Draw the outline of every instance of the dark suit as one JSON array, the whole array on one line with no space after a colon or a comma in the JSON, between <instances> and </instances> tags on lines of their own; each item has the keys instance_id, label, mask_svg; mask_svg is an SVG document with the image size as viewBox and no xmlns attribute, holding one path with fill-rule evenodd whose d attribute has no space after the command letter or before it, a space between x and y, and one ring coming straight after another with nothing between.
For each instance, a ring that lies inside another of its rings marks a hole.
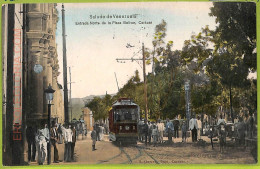
<instances>
[{"instance_id":1,"label":"dark suit","mask_svg":"<svg viewBox=\"0 0 260 169\"><path fill-rule=\"evenodd\" d=\"M56 143L58 139L58 133L56 127L52 127L51 130L51 144L53 145L54 149L54 162L58 162L59 160L58 150L56 144Z\"/></svg>"},{"instance_id":2,"label":"dark suit","mask_svg":"<svg viewBox=\"0 0 260 169\"><path fill-rule=\"evenodd\" d=\"M28 145L28 162L33 161L35 161L36 151L36 144L35 139L36 133L36 129L30 126L30 128L29 126L26 130L26 137Z\"/></svg>"},{"instance_id":3,"label":"dark suit","mask_svg":"<svg viewBox=\"0 0 260 169\"><path fill-rule=\"evenodd\" d=\"M76 139L76 130L74 127L72 130L73 136L72 137L71 150L71 159L74 160L74 151Z\"/></svg>"}]
</instances>

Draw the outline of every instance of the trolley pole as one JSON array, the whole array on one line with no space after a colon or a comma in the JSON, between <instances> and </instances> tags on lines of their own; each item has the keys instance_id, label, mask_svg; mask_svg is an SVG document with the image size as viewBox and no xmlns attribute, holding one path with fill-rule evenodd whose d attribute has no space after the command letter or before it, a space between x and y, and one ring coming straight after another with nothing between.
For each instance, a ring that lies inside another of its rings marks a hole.
<instances>
[{"instance_id":1,"label":"trolley pole","mask_svg":"<svg viewBox=\"0 0 260 169\"><path fill-rule=\"evenodd\" d=\"M119 87L117 79L116 73L114 72L117 85L118 89L118 93L119 91Z\"/></svg>"}]
</instances>

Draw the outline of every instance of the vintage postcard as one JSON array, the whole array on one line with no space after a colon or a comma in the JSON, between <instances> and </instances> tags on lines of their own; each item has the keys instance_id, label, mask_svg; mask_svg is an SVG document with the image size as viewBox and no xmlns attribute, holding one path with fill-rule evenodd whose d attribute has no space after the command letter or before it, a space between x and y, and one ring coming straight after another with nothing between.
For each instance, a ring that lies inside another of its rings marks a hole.
<instances>
[{"instance_id":1,"label":"vintage postcard","mask_svg":"<svg viewBox=\"0 0 260 169\"><path fill-rule=\"evenodd\" d=\"M146 165L167 164L175 166L181 164L258 164L257 91L257 21L256 17L258 2L132 2L68 3L10 3L6 1L2 5L1 29L2 87L2 166L24 166L55 165L64 166L82 164L86 167L90 164L139 164Z\"/></svg>"}]
</instances>

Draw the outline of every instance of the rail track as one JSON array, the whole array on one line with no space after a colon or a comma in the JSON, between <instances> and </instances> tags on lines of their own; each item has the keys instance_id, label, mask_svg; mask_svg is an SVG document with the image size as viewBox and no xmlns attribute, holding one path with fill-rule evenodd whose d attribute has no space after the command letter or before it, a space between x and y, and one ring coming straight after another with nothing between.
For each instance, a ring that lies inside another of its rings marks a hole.
<instances>
[{"instance_id":1,"label":"rail track","mask_svg":"<svg viewBox=\"0 0 260 169\"><path fill-rule=\"evenodd\" d=\"M119 145L120 153L108 159L100 161L98 164L109 163L118 158L127 158L120 164L133 164L134 162L134 160L136 160L142 157L149 158L149 161L153 161L156 164L160 164L160 162L151 154L146 151L145 148L138 145L134 145L124 146ZM132 157L133 155L134 153L134 157Z\"/></svg>"}]
</instances>

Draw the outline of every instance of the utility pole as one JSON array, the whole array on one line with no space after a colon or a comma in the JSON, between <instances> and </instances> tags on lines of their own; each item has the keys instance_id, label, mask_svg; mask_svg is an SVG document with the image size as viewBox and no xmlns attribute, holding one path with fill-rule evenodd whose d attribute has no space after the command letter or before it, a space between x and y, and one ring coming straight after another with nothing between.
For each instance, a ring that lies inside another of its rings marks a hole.
<instances>
[{"instance_id":1,"label":"utility pole","mask_svg":"<svg viewBox=\"0 0 260 169\"><path fill-rule=\"evenodd\" d=\"M144 43L142 43L142 47L143 59L143 71L144 85L144 93L145 107L145 119L148 120L148 114L147 99L147 88L146 84L147 86L146 81L146 71L145 67L146 69L145 62L145 56L144 47Z\"/></svg>"},{"instance_id":2,"label":"utility pole","mask_svg":"<svg viewBox=\"0 0 260 169\"><path fill-rule=\"evenodd\" d=\"M119 87L117 79L116 73L114 72L117 85L118 89L118 93L119 91Z\"/></svg>"},{"instance_id":3,"label":"utility pole","mask_svg":"<svg viewBox=\"0 0 260 169\"><path fill-rule=\"evenodd\" d=\"M70 83L70 112L71 116L70 121L72 121L72 93L71 84L75 82L71 82L71 67L69 67L70 80L69 85Z\"/></svg>"},{"instance_id":4,"label":"utility pole","mask_svg":"<svg viewBox=\"0 0 260 169\"><path fill-rule=\"evenodd\" d=\"M68 107L68 97L67 80L67 64L66 47L66 42L65 25L65 14L64 5L62 4L62 28L63 44L63 73L64 89L64 110L65 124L68 124L69 120Z\"/></svg>"},{"instance_id":5,"label":"utility pole","mask_svg":"<svg viewBox=\"0 0 260 169\"><path fill-rule=\"evenodd\" d=\"M142 53L143 57L141 58L135 59L133 57L131 58L122 59L124 58L118 58L116 59L117 61L122 60L131 60L133 63L134 59L136 61L137 60L142 60L143 62L143 70L144 86L144 93L145 109L145 119L148 120L148 113L147 98L147 92L146 79L146 75L145 64L145 60L147 60L145 57L144 47L144 43L142 43Z\"/></svg>"}]
</instances>

